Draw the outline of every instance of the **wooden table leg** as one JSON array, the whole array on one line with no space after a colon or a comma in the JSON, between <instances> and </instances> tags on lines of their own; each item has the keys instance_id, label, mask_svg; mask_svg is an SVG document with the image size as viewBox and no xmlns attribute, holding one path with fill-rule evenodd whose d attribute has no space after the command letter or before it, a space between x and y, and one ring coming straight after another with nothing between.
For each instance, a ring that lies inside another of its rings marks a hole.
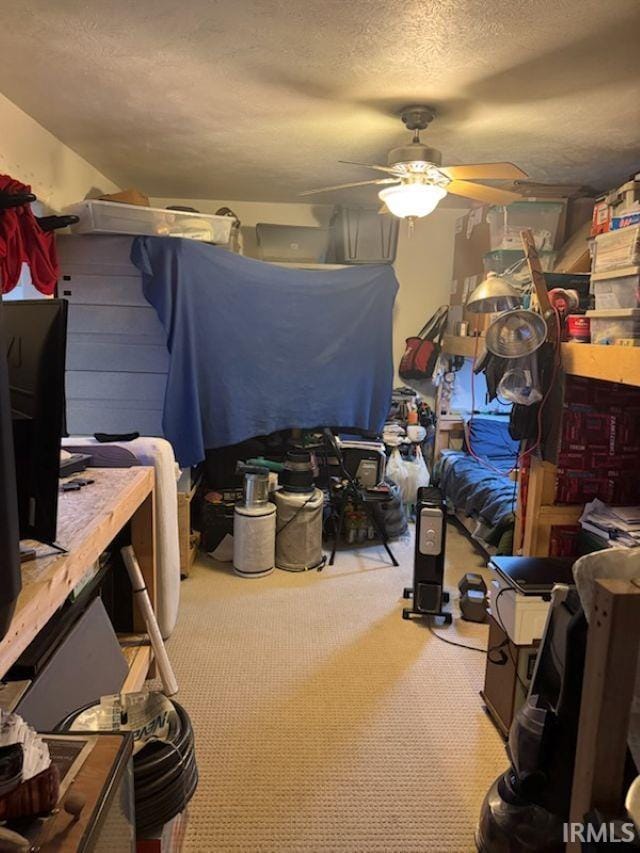
<instances>
[{"instance_id":1,"label":"wooden table leg","mask_svg":"<svg viewBox=\"0 0 640 853\"><path fill-rule=\"evenodd\" d=\"M640 588L621 580L600 580L595 584L594 608L589 627L571 806L571 821L581 824L587 812L595 807L610 815L619 814L623 804L623 782L631 708L635 686L636 670L640 640ZM567 851L579 850L581 845L569 843Z\"/></svg>"}]
</instances>

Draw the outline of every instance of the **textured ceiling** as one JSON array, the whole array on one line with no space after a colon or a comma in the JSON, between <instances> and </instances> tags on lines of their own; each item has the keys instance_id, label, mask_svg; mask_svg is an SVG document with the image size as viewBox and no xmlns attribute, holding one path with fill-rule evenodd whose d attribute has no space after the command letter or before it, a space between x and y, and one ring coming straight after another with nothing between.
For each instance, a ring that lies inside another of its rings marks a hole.
<instances>
[{"instance_id":1,"label":"textured ceiling","mask_svg":"<svg viewBox=\"0 0 640 853\"><path fill-rule=\"evenodd\" d=\"M3 4L0 38L0 90L119 185L134 185L155 196L293 201L303 189L375 176L360 168L338 164L339 159L385 162L387 149L409 139L396 114L407 103L427 102L440 112L424 138L443 152L445 163L512 160L537 180L587 182L599 188L611 186L640 165L640 2L634 0L328 0L25 0ZM351 198L374 200L374 190L358 190ZM347 196L336 193L317 200L334 202Z\"/></svg>"}]
</instances>

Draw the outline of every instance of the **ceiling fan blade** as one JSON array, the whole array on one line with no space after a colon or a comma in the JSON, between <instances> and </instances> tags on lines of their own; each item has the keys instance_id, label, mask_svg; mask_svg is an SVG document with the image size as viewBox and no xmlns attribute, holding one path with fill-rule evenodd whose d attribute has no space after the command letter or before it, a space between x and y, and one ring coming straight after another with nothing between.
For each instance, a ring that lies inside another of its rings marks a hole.
<instances>
[{"instance_id":1,"label":"ceiling fan blade","mask_svg":"<svg viewBox=\"0 0 640 853\"><path fill-rule=\"evenodd\" d=\"M522 196L514 192L461 180L452 180L446 187L447 192L462 196L489 204L507 205L515 201L521 200Z\"/></svg>"},{"instance_id":2,"label":"ceiling fan blade","mask_svg":"<svg viewBox=\"0 0 640 853\"><path fill-rule=\"evenodd\" d=\"M528 180L515 180L513 189L521 193L525 196L559 198L567 198L596 196L597 192L591 187L580 184L545 183Z\"/></svg>"},{"instance_id":3,"label":"ceiling fan blade","mask_svg":"<svg viewBox=\"0 0 640 853\"><path fill-rule=\"evenodd\" d=\"M361 186L370 185L376 185L396 183L399 181L399 178L386 178L384 179L376 179L365 181L345 183L345 184L323 187L299 193L299 196L306 196L329 191L344 189Z\"/></svg>"},{"instance_id":4,"label":"ceiling fan blade","mask_svg":"<svg viewBox=\"0 0 640 853\"><path fill-rule=\"evenodd\" d=\"M442 172L453 180L513 180L527 178L527 174L517 166L511 163L505 162L489 163L439 167Z\"/></svg>"},{"instance_id":5,"label":"ceiling fan blade","mask_svg":"<svg viewBox=\"0 0 640 853\"><path fill-rule=\"evenodd\" d=\"M341 160L337 161L343 164L352 165L356 165L380 171L392 174L398 174L398 170L393 167L383 166L376 164L371 164L363 163L352 161L341 161Z\"/></svg>"}]
</instances>

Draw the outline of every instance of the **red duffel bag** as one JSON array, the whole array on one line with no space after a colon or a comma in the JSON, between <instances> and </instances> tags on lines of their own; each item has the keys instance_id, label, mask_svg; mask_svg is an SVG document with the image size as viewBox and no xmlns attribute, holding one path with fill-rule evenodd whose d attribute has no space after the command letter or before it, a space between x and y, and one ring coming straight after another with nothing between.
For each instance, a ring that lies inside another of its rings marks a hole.
<instances>
[{"instance_id":1,"label":"red duffel bag","mask_svg":"<svg viewBox=\"0 0 640 853\"><path fill-rule=\"evenodd\" d=\"M427 322L417 336L407 338L405 351L400 362L399 375L404 380L420 379L427 380L431 378L441 347L441 340L446 326L448 311L448 306L441 306Z\"/></svg>"}]
</instances>

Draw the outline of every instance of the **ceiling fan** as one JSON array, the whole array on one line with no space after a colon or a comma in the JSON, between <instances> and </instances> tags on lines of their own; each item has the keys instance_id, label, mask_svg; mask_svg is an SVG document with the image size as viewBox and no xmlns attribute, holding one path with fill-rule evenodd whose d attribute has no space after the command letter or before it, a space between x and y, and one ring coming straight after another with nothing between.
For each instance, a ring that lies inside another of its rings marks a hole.
<instances>
[{"instance_id":1,"label":"ceiling fan","mask_svg":"<svg viewBox=\"0 0 640 853\"><path fill-rule=\"evenodd\" d=\"M435 111L428 106L418 105L405 108L401 113L401 118L408 130L413 131L412 143L391 150L388 155L388 166L340 161L386 173L386 177L319 188L301 193L302 196L366 185L389 185L378 193L383 205L381 212L389 211L396 216L411 220L428 215L447 194L451 193L488 204L507 205L521 198L519 193L474 182L481 180L515 180L529 177L518 167L508 162L450 166L441 166L442 156L439 151L420 142L420 134L436 116Z\"/></svg>"}]
</instances>

